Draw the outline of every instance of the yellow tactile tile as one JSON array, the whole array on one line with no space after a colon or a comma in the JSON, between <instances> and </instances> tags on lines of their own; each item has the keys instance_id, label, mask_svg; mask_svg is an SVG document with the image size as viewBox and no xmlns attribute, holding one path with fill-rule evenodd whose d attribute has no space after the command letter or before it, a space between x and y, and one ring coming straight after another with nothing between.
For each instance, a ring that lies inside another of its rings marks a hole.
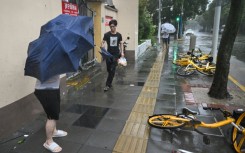
<instances>
[{"instance_id":1,"label":"yellow tactile tile","mask_svg":"<svg viewBox=\"0 0 245 153\"><path fill-rule=\"evenodd\" d=\"M153 81L149 82L146 82L145 84L146 86L155 87L159 87L159 82Z\"/></svg>"},{"instance_id":2,"label":"yellow tactile tile","mask_svg":"<svg viewBox=\"0 0 245 153\"><path fill-rule=\"evenodd\" d=\"M136 100L137 104L151 105L155 105L156 99L155 98L143 97L138 97L137 102Z\"/></svg>"},{"instance_id":3,"label":"yellow tactile tile","mask_svg":"<svg viewBox=\"0 0 245 153\"><path fill-rule=\"evenodd\" d=\"M140 94L141 97L154 98L157 96L157 92L144 91L143 90Z\"/></svg>"},{"instance_id":4,"label":"yellow tactile tile","mask_svg":"<svg viewBox=\"0 0 245 153\"><path fill-rule=\"evenodd\" d=\"M151 70L147 78L143 88L137 99L136 103L133 108L125 125L119 137L113 150L113 153L145 153L146 151L148 138L149 136L149 127L147 123L148 117L150 115L153 113L156 101L159 85L161 77L161 73L163 66L163 60L165 55L165 51L159 53L157 58L151 69Z\"/></svg>"},{"instance_id":5,"label":"yellow tactile tile","mask_svg":"<svg viewBox=\"0 0 245 153\"><path fill-rule=\"evenodd\" d=\"M149 114L153 112L154 108L154 106L152 105L148 106L150 105L135 104L135 105L132 110L132 111L145 113Z\"/></svg>"},{"instance_id":6,"label":"yellow tactile tile","mask_svg":"<svg viewBox=\"0 0 245 153\"><path fill-rule=\"evenodd\" d=\"M154 87L152 87L144 86L142 90L143 91L153 92L157 92L158 90L158 88Z\"/></svg>"},{"instance_id":7,"label":"yellow tactile tile","mask_svg":"<svg viewBox=\"0 0 245 153\"><path fill-rule=\"evenodd\" d=\"M149 128L147 124L144 124L132 122L126 122L126 123L123 130L121 134L131 136L138 138L140 138L144 139L148 138L148 134L149 134L148 130L145 130Z\"/></svg>"},{"instance_id":8,"label":"yellow tactile tile","mask_svg":"<svg viewBox=\"0 0 245 153\"><path fill-rule=\"evenodd\" d=\"M136 123L147 124L147 121L148 117L150 114L138 112L131 112L131 113L128 119L128 122L135 122Z\"/></svg>"},{"instance_id":9,"label":"yellow tactile tile","mask_svg":"<svg viewBox=\"0 0 245 153\"><path fill-rule=\"evenodd\" d=\"M147 144L147 140L145 139L141 139L136 137L125 135L120 135L119 140L116 144L114 148L113 153L142 153L146 152L146 147L145 147Z\"/></svg>"}]
</instances>

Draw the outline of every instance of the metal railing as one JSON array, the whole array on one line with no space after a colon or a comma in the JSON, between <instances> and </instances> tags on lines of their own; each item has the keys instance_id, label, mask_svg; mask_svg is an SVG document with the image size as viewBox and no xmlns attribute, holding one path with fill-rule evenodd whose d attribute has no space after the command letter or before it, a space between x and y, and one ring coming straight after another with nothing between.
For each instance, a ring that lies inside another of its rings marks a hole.
<instances>
[{"instance_id":1,"label":"metal railing","mask_svg":"<svg viewBox=\"0 0 245 153\"><path fill-rule=\"evenodd\" d=\"M142 43L139 45L138 44L138 49L135 53L135 60L137 60L148 48L149 47L151 46L151 40L149 39L147 40L146 40Z\"/></svg>"}]
</instances>

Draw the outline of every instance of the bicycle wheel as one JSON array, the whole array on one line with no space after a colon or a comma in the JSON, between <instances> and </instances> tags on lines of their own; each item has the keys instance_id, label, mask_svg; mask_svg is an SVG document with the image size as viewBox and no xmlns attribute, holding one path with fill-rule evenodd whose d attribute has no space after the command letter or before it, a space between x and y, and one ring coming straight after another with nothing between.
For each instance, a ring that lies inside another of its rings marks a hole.
<instances>
[{"instance_id":1,"label":"bicycle wheel","mask_svg":"<svg viewBox=\"0 0 245 153\"><path fill-rule=\"evenodd\" d=\"M153 127L163 129L173 129L183 127L186 123L182 120L176 120L179 118L175 115L167 114L155 114L157 115L150 116L148 120L148 124Z\"/></svg>"},{"instance_id":2,"label":"bicycle wheel","mask_svg":"<svg viewBox=\"0 0 245 153\"><path fill-rule=\"evenodd\" d=\"M194 69L190 66L191 69L190 69L186 67L179 67L177 70L177 74L181 76L188 76L194 73L195 71L195 69Z\"/></svg>"},{"instance_id":3,"label":"bicycle wheel","mask_svg":"<svg viewBox=\"0 0 245 153\"><path fill-rule=\"evenodd\" d=\"M237 128L233 127L232 132L232 140L233 146L236 151L236 152L241 153L245 153L245 128L244 130L245 124L245 112L241 114L238 119L237 119L235 124L241 128L242 130L243 131L239 131Z\"/></svg>"}]
</instances>

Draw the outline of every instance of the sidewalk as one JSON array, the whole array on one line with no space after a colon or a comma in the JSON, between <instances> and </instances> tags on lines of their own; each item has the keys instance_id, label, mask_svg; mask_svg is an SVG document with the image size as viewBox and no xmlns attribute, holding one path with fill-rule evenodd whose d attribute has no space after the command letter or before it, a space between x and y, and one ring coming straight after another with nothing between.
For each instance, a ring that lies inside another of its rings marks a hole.
<instances>
[{"instance_id":1,"label":"sidewalk","mask_svg":"<svg viewBox=\"0 0 245 153\"><path fill-rule=\"evenodd\" d=\"M150 51L136 63L133 61L128 61L128 65L126 69L120 68L119 67L113 82L113 88L107 92L102 91L105 85L107 74L104 62L94 68L84 72L73 81L68 81L67 91L65 91L62 101L60 119L57 127L65 130L68 132L68 136L61 138L55 138L55 141L62 146L64 153L108 153L112 151L135 103L142 89L154 61L158 53L154 48ZM46 118L43 112L37 119L27 124L0 143L0 153L49 153L42 145L45 140L45 132L44 127ZM28 135L28 137L24 137L24 135Z\"/></svg>"},{"instance_id":2,"label":"sidewalk","mask_svg":"<svg viewBox=\"0 0 245 153\"><path fill-rule=\"evenodd\" d=\"M201 106L201 103L220 104L218 105L230 109L241 107L245 108L243 103L245 98L244 93L229 81L229 89L234 98L233 100L217 100L207 97L208 88L212 82L212 77L208 77L197 73L190 77L181 77L176 74L177 67L171 63L176 52L181 52L181 42L175 42L171 42L169 52L161 51L162 50L159 46L150 50L136 62L132 61L128 61L128 65L126 69L119 67L113 82L113 88L107 92L103 91L107 75L104 61L102 64L82 73L73 79L68 81L65 93L62 102L60 119L58 123L58 128L68 131L68 136L61 138L55 138L55 141L63 147L63 153L117 153L121 152L126 153L171 153L178 149L182 149L197 153L215 152L232 153L233 151L229 143L230 138L224 136L229 134L229 126L218 129L200 129L204 132L210 135L211 145L205 145L202 141L201 135L187 129L174 131L162 130L151 128L147 125L147 119L149 115L180 112L182 107L187 107L199 112L199 118L207 122L214 122L223 118L219 112L204 111ZM37 119L27 124L12 135L0 144L0 153L49 153L42 145L45 140L45 133L44 129L45 121L45 115L42 113ZM28 134L28 138L23 136Z\"/></svg>"},{"instance_id":3,"label":"sidewalk","mask_svg":"<svg viewBox=\"0 0 245 153\"><path fill-rule=\"evenodd\" d=\"M186 77L179 76L176 74L177 66L172 64L172 61L175 55L182 52L181 48L182 42L175 42L171 44L169 52L166 56L158 94L158 96L154 112L154 114L172 114L178 112L180 113L183 107L187 107L198 112L199 113L198 118L199 119L209 123L215 122L223 119L222 114L218 111L205 111L202 107L202 103L206 103L210 105L225 108L231 111L236 108L245 108L244 99L245 101L245 95L243 91L235 86L232 82L228 82L229 91L233 96L234 98L230 100L219 100L211 98L207 95L210 86L212 82L212 77L207 76L197 73L193 74L192 76ZM206 129L202 128L201 131L209 135L210 141L211 141L210 145L205 145L202 139L203 139L202 135L192 131L189 129L172 131L155 129L151 127L150 137L148 143L147 153L169 153L181 149L191 152L196 153L207 153L205 152L214 153L220 152L225 153L230 153L234 152L232 148L230 134L231 126L228 125L221 128L213 129Z\"/></svg>"},{"instance_id":4,"label":"sidewalk","mask_svg":"<svg viewBox=\"0 0 245 153\"><path fill-rule=\"evenodd\" d=\"M222 120L223 116L219 111L204 111L201 105L203 103L213 104L212 105L232 110L236 108L245 108L242 104L245 98L244 96L244 92L237 88L229 81L229 89L234 98L230 100L219 100L211 98L207 95L209 87L210 87L212 82L212 78L198 73L193 74L193 76L185 77L179 76L176 74L177 66L173 65L172 62L175 50L176 49L170 50L169 55L165 57L164 69L161 78L157 101L155 107L154 114L172 114L178 112L180 113L183 107L187 107L198 112L199 113L198 118L208 123L216 122L217 121ZM162 130L151 128L151 132L150 137L148 143L148 153L154 152L155 153L169 153L181 149L195 153L203 153L207 152L214 153L220 152L225 153L230 153L234 152L230 143L230 130L231 126L226 126L219 129L206 129L202 128L201 131L209 135L210 141L211 141L210 145L205 145L202 140L202 135L192 131L190 129L171 131L166 130ZM176 44L172 44L172 47L179 46ZM180 48L177 52L181 52Z\"/></svg>"}]
</instances>

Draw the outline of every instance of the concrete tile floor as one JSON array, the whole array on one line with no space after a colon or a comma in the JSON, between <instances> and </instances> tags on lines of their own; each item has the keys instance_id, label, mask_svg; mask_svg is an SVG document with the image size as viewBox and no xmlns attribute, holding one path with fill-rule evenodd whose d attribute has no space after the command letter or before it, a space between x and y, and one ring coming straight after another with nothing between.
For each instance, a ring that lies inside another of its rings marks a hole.
<instances>
[{"instance_id":1,"label":"concrete tile floor","mask_svg":"<svg viewBox=\"0 0 245 153\"><path fill-rule=\"evenodd\" d=\"M68 136L63 138L54 138L63 148L62 152L69 153L107 153L112 152L114 146L124 125L128 118L131 111L146 80L148 74L158 52L155 49L147 54L139 61L135 63L129 61L126 71L120 70L115 77L114 86L110 91L104 93L103 89L106 76L106 71L103 65L101 70L96 72L96 76L90 78L90 82L83 86L78 88L72 87L68 88L67 93L62 102L61 118L57 126L68 131ZM213 113L203 110L199 103L195 103L190 105L185 102L184 92L192 93L192 88L201 85L206 88L210 83L210 78L196 74L191 78L185 78L177 76L175 72L176 66L172 65L172 50L170 46L169 54L167 54L164 62L165 64L161 75L161 79L155 107L154 113L173 113L180 112L182 107L188 107L199 112L199 117L208 122L213 122L214 119L221 120L222 118L219 113ZM234 152L226 137L229 133L229 127L225 127L220 129L201 129L210 135L211 145L205 145L202 141L201 135L188 129L172 131L151 128L147 148L147 153L169 153L177 149L183 149L197 153L215 152L230 153ZM26 125L15 133L12 137L22 136L0 145L0 153L44 153L49 151L44 149L42 145L45 140L44 129L45 119L45 115L41 114L35 121ZM30 136L25 139L24 143L18 144L18 141L23 139L22 135L28 133ZM124 75L121 73L127 73Z\"/></svg>"}]
</instances>

